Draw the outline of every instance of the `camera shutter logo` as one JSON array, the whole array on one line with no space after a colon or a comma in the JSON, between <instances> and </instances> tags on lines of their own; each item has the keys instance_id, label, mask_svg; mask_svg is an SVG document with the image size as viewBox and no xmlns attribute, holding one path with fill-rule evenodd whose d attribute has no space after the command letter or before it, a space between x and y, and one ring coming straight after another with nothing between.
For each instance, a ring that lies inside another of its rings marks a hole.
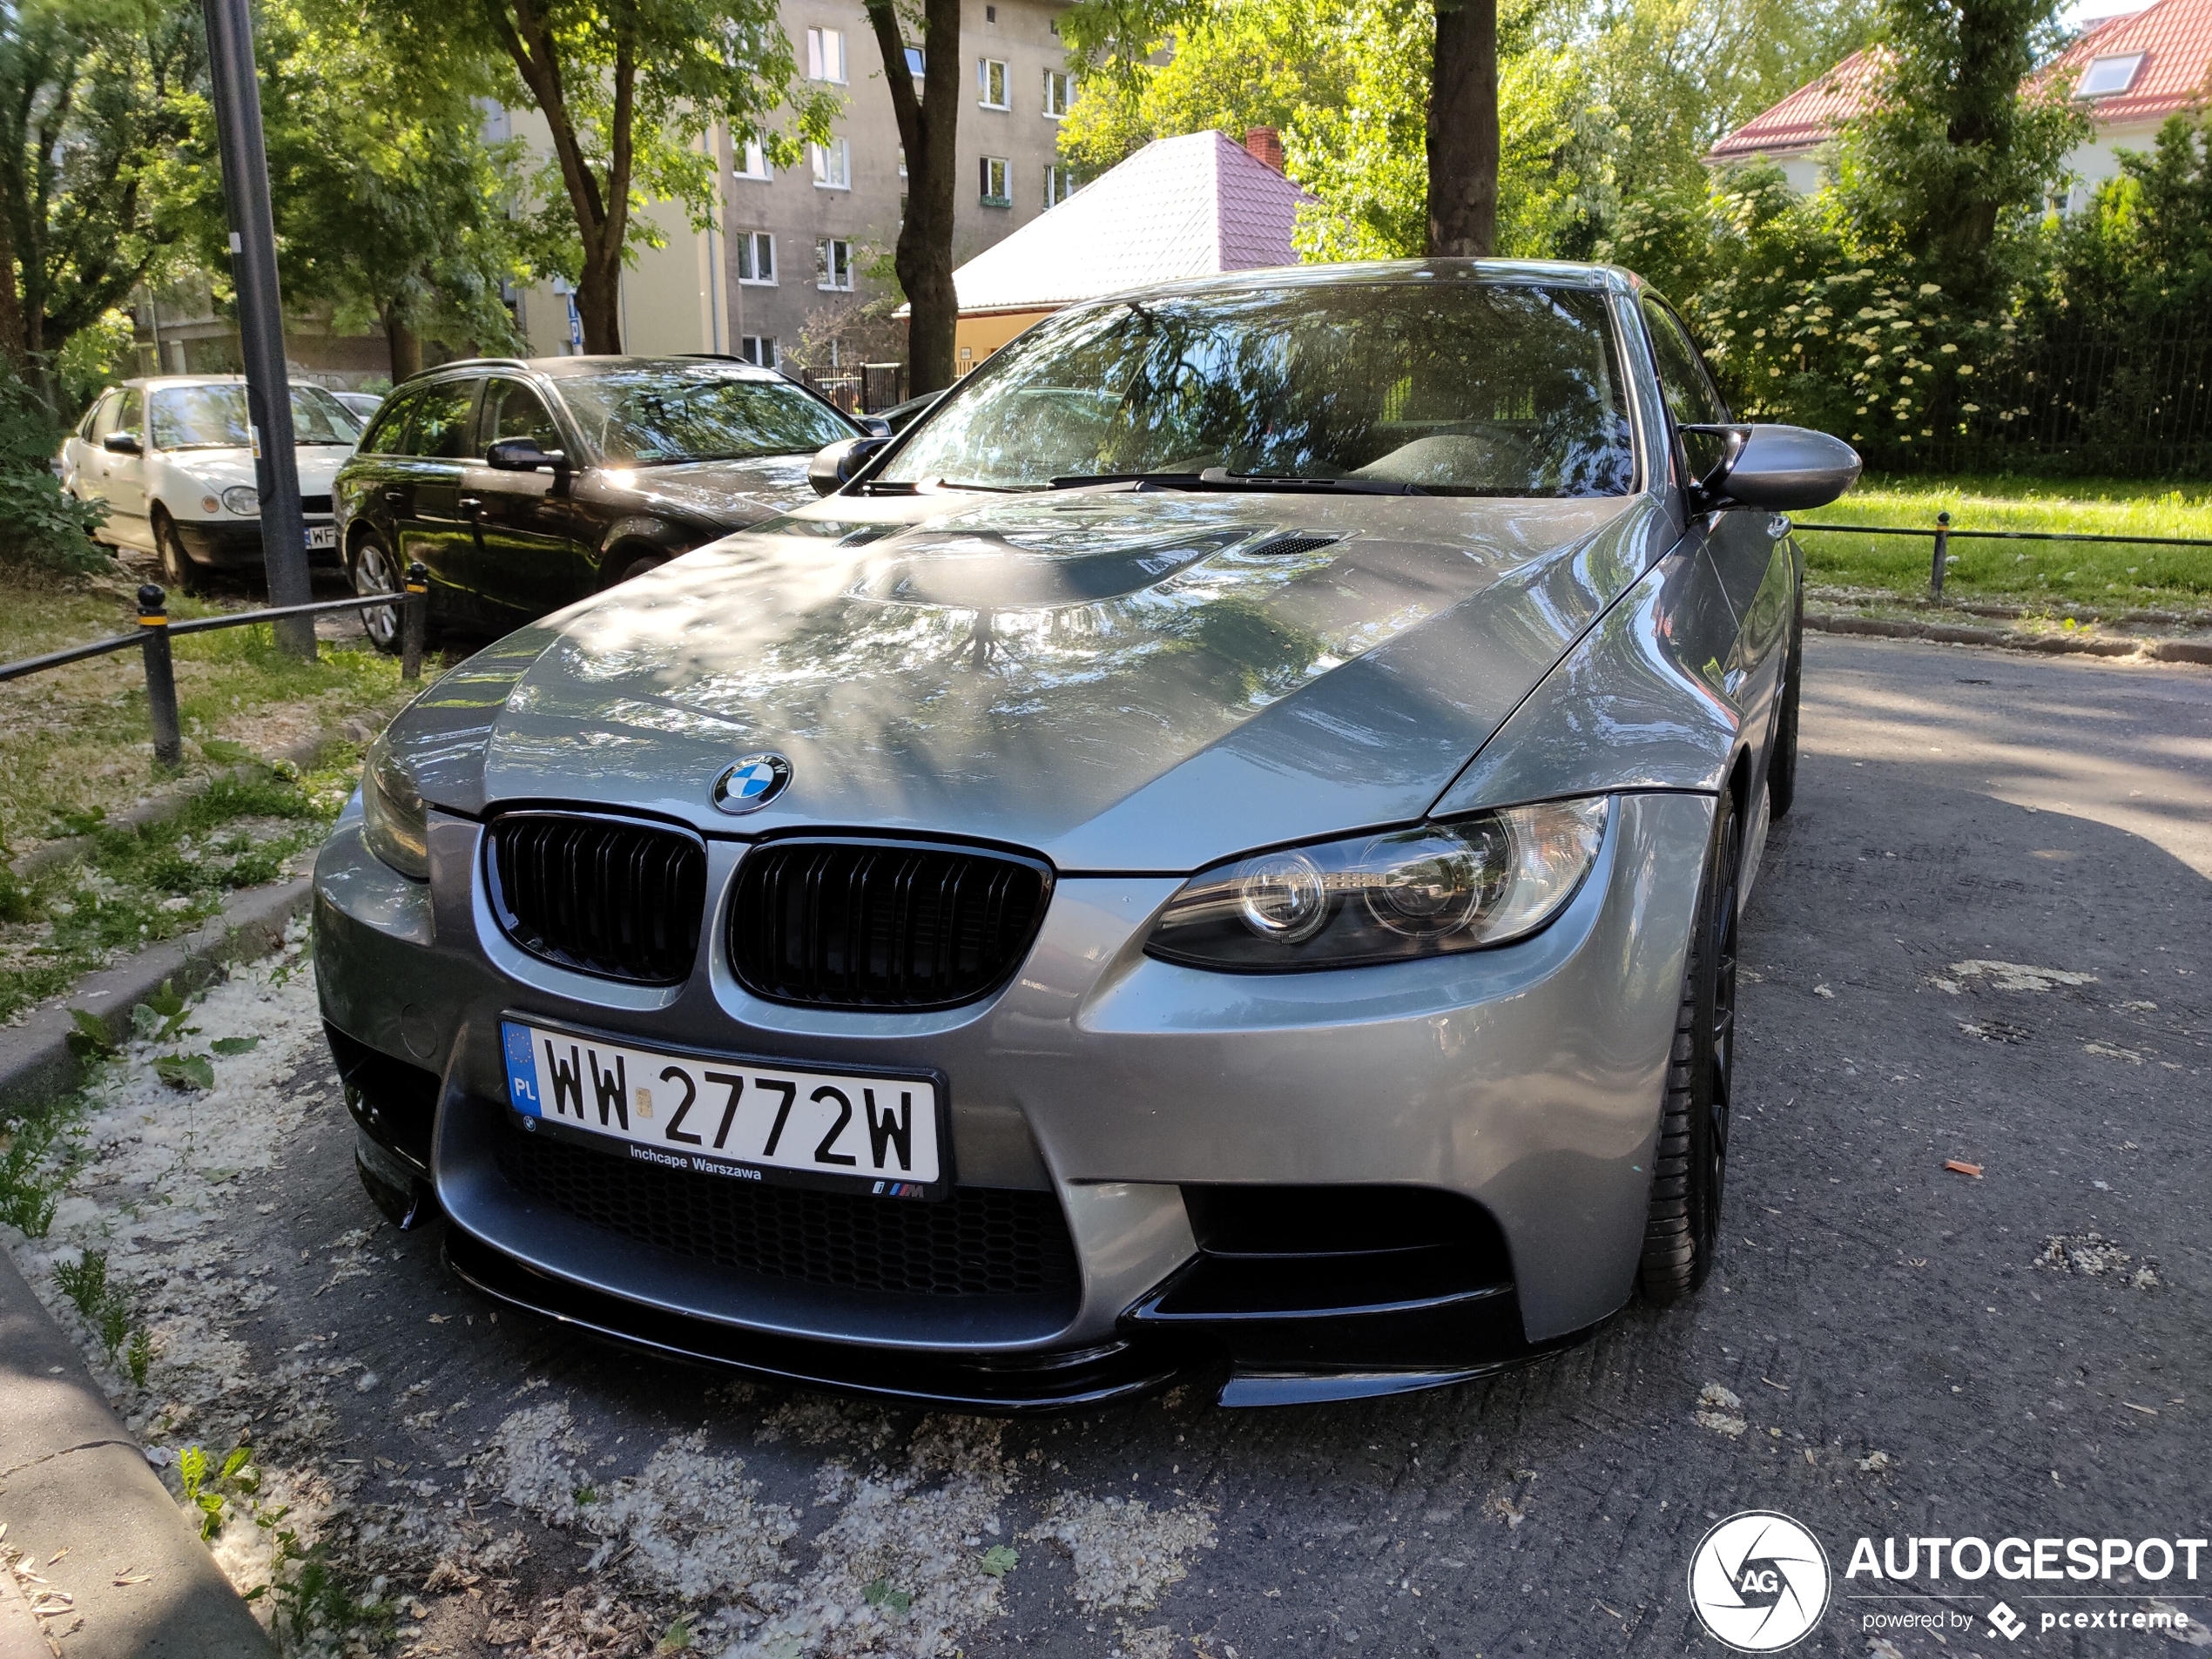
<instances>
[{"instance_id":1,"label":"camera shutter logo","mask_svg":"<svg viewBox=\"0 0 2212 1659\"><path fill-rule=\"evenodd\" d=\"M1733 1514L1712 1527L1693 1553L1689 1575L1690 1604L1708 1632L1728 1647L1745 1653L1770 1653L1790 1647L1810 1634L1826 1609L1831 1594L1831 1571L1824 1549L1810 1532L1794 1520L1774 1512L1751 1511Z\"/></svg>"}]
</instances>

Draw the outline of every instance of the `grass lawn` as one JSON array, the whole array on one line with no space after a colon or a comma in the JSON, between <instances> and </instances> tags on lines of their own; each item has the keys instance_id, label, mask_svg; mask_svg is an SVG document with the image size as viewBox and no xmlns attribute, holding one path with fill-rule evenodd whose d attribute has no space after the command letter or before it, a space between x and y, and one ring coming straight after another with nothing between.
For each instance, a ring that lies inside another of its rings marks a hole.
<instances>
[{"instance_id":1,"label":"grass lawn","mask_svg":"<svg viewBox=\"0 0 2212 1659\"><path fill-rule=\"evenodd\" d=\"M188 931L217 910L227 891L271 881L303 862L353 787L359 752L347 752L304 779L271 770L208 786L209 777L357 720L378 727L418 689L401 681L397 662L368 648L322 642L318 663L305 664L279 652L266 627L246 627L179 638L173 644L185 763L172 772L153 765L141 655L129 650L0 685L0 1022L123 951ZM0 567L0 661L11 661L135 629L134 578L126 573L75 583ZM9 863L49 839L89 835L84 857L18 878ZM182 796L177 814L138 828L111 826L110 817L152 796ZM217 601L172 599L175 618L254 607L243 597Z\"/></svg>"},{"instance_id":2,"label":"grass lawn","mask_svg":"<svg viewBox=\"0 0 2212 1659\"><path fill-rule=\"evenodd\" d=\"M1950 511L1952 528L2212 538L2212 487L2091 479L2039 480L2008 477L1901 477L1871 475L1838 503L1797 516L1812 523L1933 527L1938 511ZM2022 604L2035 610L2083 605L2109 611L2143 608L2198 612L2212 607L2212 547L2175 548L2134 543L1979 541L1953 540L1946 597ZM1808 533L1804 536L1811 579L1817 583L1925 596L1932 545L1924 538Z\"/></svg>"}]
</instances>

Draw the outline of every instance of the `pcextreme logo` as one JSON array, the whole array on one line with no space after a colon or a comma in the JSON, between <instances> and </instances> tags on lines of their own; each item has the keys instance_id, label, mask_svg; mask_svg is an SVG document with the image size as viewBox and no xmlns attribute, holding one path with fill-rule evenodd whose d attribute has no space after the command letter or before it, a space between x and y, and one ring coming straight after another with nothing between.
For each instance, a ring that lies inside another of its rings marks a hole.
<instances>
[{"instance_id":1,"label":"pcextreme logo","mask_svg":"<svg viewBox=\"0 0 2212 1659\"><path fill-rule=\"evenodd\" d=\"M1831 1575L1823 1547L1806 1528L1790 1517L1770 1511L1746 1511L1723 1519L1703 1536L1693 1554L1689 1573L1689 1597L1698 1619L1710 1635L1731 1649L1748 1653L1770 1653L1790 1647L1810 1633L1828 1608Z\"/></svg>"}]
</instances>

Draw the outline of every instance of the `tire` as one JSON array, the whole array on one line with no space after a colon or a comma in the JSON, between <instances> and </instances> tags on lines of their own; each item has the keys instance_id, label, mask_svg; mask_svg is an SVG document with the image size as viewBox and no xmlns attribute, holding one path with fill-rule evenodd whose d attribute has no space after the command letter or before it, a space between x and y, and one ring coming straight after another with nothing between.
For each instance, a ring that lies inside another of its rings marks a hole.
<instances>
[{"instance_id":1,"label":"tire","mask_svg":"<svg viewBox=\"0 0 2212 1659\"><path fill-rule=\"evenodd\" d=\"M1778 820L1786 816L1794 802L1797 771L1799 721L1803 668L1803 597L1800 590L1790 643L1781 705L1777 714L1767 773L1768 802L1770 819Z\"/></svg>"},{"instance_id":2,"label":"tire","mask_svg":"<svg viewBox=\"0 0 2212 1659\"><path fill-rule=\"evenodd\" d=\"M609 585L617 585L628 582L658 569L670 562L667 556L660 554L647 554L632 558L625 564L620 563L620 555L615 563L619 564L619 570Z\"/></svg>"},{"instance_id":3,"label":"tire","mask_svg":"<svg viewBox=\"0 0 2212 1659\"><path fill-rule=\"evenodd\" d=\"M152 522L163 583L172 594L194 595L202 591L206 584L205 574L187 553L171 518L158 510Z\"/></svg>"},{"instance_id":4,"label":"tire","mask_svg":"<svg viewBox=\"0 0 2212 1659\"><path fill-rule=\"evenodd\" d=\"M1712 1271L1720 1239L1720 1216L1725 1184L1735 1039L1737 890L1741 861L1742 820L1732 791L1724 788L1697 903L1669 1061L1639 1282L1645 1298L1663 1306L1697 1291Z\"/></svg>"},{"instance_id":5,"label":"tire","mask_svg":"<svg viewBox=\"0 0 2212 1659\"><path fill-rule=\"evenodd\" d=\"M372 533L364 536L356 543L349 570L354 593L364 596L400 591L401 584L395 560L380 538ZM361 612L364 628L374 647L386 654L397 654L402 647L401 623L397 606L381 606Z\"/></svg>"}]
</instances>

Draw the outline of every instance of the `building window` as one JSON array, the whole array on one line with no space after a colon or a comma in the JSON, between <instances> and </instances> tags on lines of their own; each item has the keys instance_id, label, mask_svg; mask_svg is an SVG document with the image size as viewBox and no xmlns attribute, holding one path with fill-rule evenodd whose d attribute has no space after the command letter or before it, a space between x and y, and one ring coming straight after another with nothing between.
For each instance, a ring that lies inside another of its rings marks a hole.
<instances>
[{"instance_id":1,"label":"building window","mask_svg":"<svg viewBox=\"0 0 2212 1659\"><path fill-rule=\"evenodd\" d=\"M980 195L983 205L1010 207L1009 162L1004 158L984 157L980 158Z\"/></svg>"},{"instance_id":2,"label":"building window","mask_svg":"<svg viewBox=\"0 0 2212 1659\"><path fill-rule=\"evenodd\" d=\"M1046 207L1049 208L1070 198L1077 189L1075 169L1066 165L1050 164L1044 169L1044 196Z\"/></svg>"},{"instance_id":3,"label":"building window","mask_svg":"<svg viewBox=\"0 0 2212 1659\"><path fill-rule=\"evenodd\" d=\"M819 189L851 189L851 162L849 140L840 137L825 145L810 144L808 147L814 183Z\"/></svg>"},{"instance_id":4,"label":"building window","mask_svg":"<svg viewBox=\"0 0 2212 1659\"><path fill-rule=\"evenodd\" d=\"M905 57L907 69L913 81L915 96L919 100L923 95L926 71L926 50L910 44L905 47Z\"/></svg>"},{"instance_id":5,"label":"building window","mask_svg":"<svg viewBox=\"0 0 2212 1659\"><path fill-rule=\"evenodd\" d=\"M995 25L997 20L996 14L996 8L995 4L986 4L985 10L987 25Z\"/></svg>"},{"instance_id":6,"label":"building window","mask_svg":"<svg viewBox=\"0 0 2212 1659\"><path fill-rule=\"evenodd\" d=\"M2136 53L2105 57L2094 59L2074 89L2077 96L2086 98L2114 96L2127 91L2132 84L2146 54Z\"/></svg>"},{"instance_id":7,"label":"building window","mask_svg":"<svg viewBox=\"0 0 2212 1659\"><path fill-rule=\"evenodd\" d=\"M738 342L738 355L744 361L761 367L772 368L778 366L779 360L776 336L740 335Z\"/></svg>"},{"instance_id":8,"label":"building window","mask_svg":"<svg viewBox=\"0 0 2212 1659\"><path fill-rule=\"evenodd\" d=\"M759 136L745 139L738 147L733 175L739 179L765 181L769 179L772 174L764 144Z\"/></svg>"},{"instance_id":9,"label":"building window","mask_svg":"<svg viewBox=\"0 0 2212 1659\"><path fill-rule=\"evenodd\" d=\"M808 78L812 80L843 84L847 81L845 36L842 30L825 28L810 28L807 31Z\"/></svg>"},{"instance_id":10,"label":"building window","mask_svg":"<svg viewBox=\"0 0 2212 1659\"><path fill-rule=\"evenodd\" d=\"M773 236L766 232L742 233L737 239L738 275L740 283L772 287L776 282Z\"/></svg>"},{"instance_id":11,"label":"building window","mask_svg":"<svg viewBox=\"0 0 2212 1659\"><path fill-rule=\"evenodd\" d=\"M1062 118L1068 114L1070 102L1070 76L1066 72L1047 69L1043 72L1042 111L1047 118L1056 119Z\"/></svg>"},{"instance_id":12,"label":"building window","mask_svg":"<svg viewBox=\"0 0 2212 1659\"><path fill-rule=\"evenodd\" d=\"M817 287L823 291L849 291L854 287L850 241L843 239L823 239L817 241Z\"/></svg>"},{"instance_id":13,"label":"building window","mask_svg":"<svg viewBox=\"0 0 2212 1659\"><path fill-rule=\"evenodd\" d=\"M985 108L1005 110L1010 109L1008 65L1003 61L984 58L978 60L979 104Z\"/></svg>"}]
</instances>

